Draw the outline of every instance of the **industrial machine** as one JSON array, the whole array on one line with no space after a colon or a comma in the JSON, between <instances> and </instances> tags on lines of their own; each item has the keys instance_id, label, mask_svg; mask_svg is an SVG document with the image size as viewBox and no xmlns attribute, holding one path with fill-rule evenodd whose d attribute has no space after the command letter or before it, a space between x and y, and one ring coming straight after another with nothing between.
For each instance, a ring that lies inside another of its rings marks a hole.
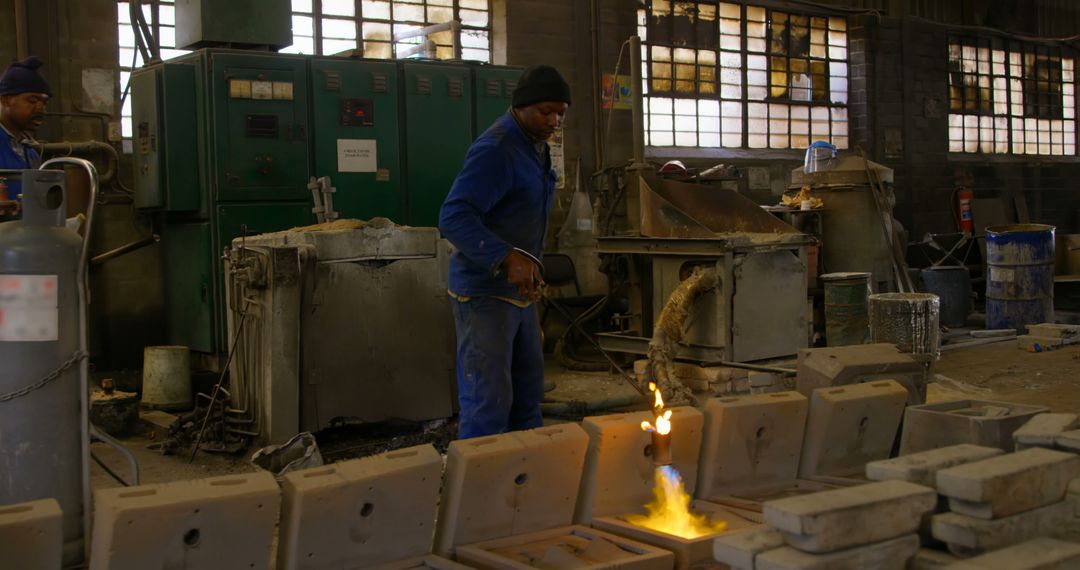
<instances>
[{"instance_id":1,"label":"industrial machine","mask_svg":"<svg viewBox=\"0 0 1080 570\"><path fill-rule=\"evenodd\" d=\"M634 199L630 199L631 209L639 212L628 221L625 235L604 235L597 238L600 254L625 257L627 261L629 309L620 332L600 334L600 343L605 349L643 355L647 354L654 323L676 287L689 276L696 265L715 269L720 285L698 297L677 357L710 362L748 362L793 355L808 344L807 247L813 239L767 213L752 201L734 191L661 179L647 174L633 173Z\"/></svg>"},{"instance_id":2,"label":"industrial machine","mask_svg":"<svg viewBox=\"0 0 1080 570\"><path fill-rule=\"evenodd\" d=\"M383 217L345 229L278 232L234 240L228 258L226 277L229 307L229 332L238 347L230 369L233 406L247 410L254 421L248 429L267 442L281 443L300 431L316 431L336 420L374 422L390 419L421 420L449 417L455 411L453 325L447 291L449 247L434 228L399 227Z\"/></svg>"},{"instance_id":3,"label":"industrial machine","mask_svg":"<svg viewBox=\"0 0 1080 570\"><path fill-rule=\"evenodd\" d=\"M508 108L519 69L466 63L367 60L341 57L311 57L217 48L210 48L135 71L132 81L136 206L157 216L162 242L170 343L184 345L207 356L200 364L217 369L227 351L225 285L220 256L236 238L302 226L314 221L308 183L314 177L329 177L335 189L334 206L343 218L367 219L379 216L414 226L436 226L439 209L462 163L470 142Z\"/></svg>"}]
</instances>

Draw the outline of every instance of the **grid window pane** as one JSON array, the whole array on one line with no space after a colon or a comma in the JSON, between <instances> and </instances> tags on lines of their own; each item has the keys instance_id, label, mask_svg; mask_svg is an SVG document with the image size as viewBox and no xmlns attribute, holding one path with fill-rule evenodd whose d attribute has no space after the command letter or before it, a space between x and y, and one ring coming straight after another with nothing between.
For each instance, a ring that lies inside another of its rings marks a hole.
<instances>
[{"instance_id":1,"label":"grid window pane","mask_svg":"<svg viewBox=\"0 0 1080 570\"><path fill-rule=\"evenodd\" d=\"M971 152L1004 154L1075 155L1075 87L1073 73L1074 59L1060 48L994 38L950 36L948 56L949 118L949 148L951 152Z\"/></svg>"},{"instance_id":2,"label":"grid window pane","mask_svg":"<svg viewBox=\"0 0 1080 570\"><path fill-rule=\"evenodd\" d=\"M145 62L136 46L135 33L131 24L130 5L126 0L118 0L117 5L118 27L118 37L119 43L117 56L120 70L120 93L128 92L121 107L121 131L124 138L132 137L131 100L129 85L131 72L143 66ZM143 16L159 44L161 59L166 60L191 53L187 50L176 49L175 38L175 0L161 0L155 4L144 3L142 7Z\"/></svg>"},{"instance_id":3,"label":"grid window pane","mask_svg":"<svg viewBox=\"0 0 1080 570\"><path fill-rule=\"evenodd\" d=\"M848 100L847 23L844 17L820 17L731 2L681 2L654 0L638 10L639 33L643 38L643 91L647 99L660 105L647 105L648 143L653 146L718 146L726 148L804 148L814 140L830 140L844 149L848 146L846 106ZM720 102L719 138L715 136L718 124L698 108L694 122L677 120L679 113L667 110L667 102L689 100ZM833 118L829 111L834 108L844 111ZM811 108L820 108L825 114L811 114Z\"/></svg>"}]
</instances>

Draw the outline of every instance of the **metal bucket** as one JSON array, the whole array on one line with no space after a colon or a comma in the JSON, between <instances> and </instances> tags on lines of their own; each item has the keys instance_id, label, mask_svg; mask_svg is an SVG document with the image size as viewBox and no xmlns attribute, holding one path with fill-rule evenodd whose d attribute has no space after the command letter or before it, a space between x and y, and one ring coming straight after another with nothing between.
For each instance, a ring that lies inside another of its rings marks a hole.
<instances>
[{"instance_id":1,"label":"metal bucket","mask_svg":"<svg viewBox=\"0 0 1080 570\"><path fill-rule=\"evenodd\" d=\"M1027 325L1053 321L1053 293L1055 250L1055 227L1041 224L1017 224L1013 225L993 226L987 228L987 257L988 271L986 291L986 325L988 329L1015 329L1025 333Z\"/></svg>"},{"instance_id":2,"label":"metal bucket","mask_svg":"<svg viewBox=\"0 0 1080 570\"><path fill-rule=\"evenodd\" d=\"M902 352L910 354L917 360L929 364L937 360L940 350L939 299L937 295L926 293L884 293L869 296L870 333L873 343L886 343L895 344Z\"/></svg>"},{"instance_id":3,"label":"metal bucket","mask_svg":"<svg viewBox=\"0 0 1080 570\"><path fill-rule=\"evenodd\" d=\"M142 403L143 407L171 411L186 411L193 407L190 365L190 352L187 346L149 346L144 348Z\"/></svg>"},{"instance_id":4,"label":"metal bucket","mask_svg":"<svg viewBox=\"0 0 1080 570\"><path fill-rule=\"evenodd\" d=\"M956 266L942 266L923 269L920 274L926 292L937 295L940 299L940 324L951 327L963 327L971 310L971 291L970 276L966 267Z\"/></svg>"},{"instance_id":5,"label":"metal bucket","mask_svg":"<svg viewBox=\"0 0 1080 570\"><path fill-rule=\"evenodd\" d=\"M870 273L861 272L828 273L821 276L824 288L826 342L828 346L842 346L866 344L869 338L868 301L870 294Z\"/></svg>"}]
</instances>

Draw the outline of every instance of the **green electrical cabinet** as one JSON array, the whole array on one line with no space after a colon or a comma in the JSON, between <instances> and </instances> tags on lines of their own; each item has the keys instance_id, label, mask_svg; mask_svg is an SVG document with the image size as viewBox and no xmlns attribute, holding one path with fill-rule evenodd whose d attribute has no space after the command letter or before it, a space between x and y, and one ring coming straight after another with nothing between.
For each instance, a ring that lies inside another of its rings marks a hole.
<instances>
[{"instance_id":1,"label":"green electrical cabinet","mask_svg":"<svg viewBox=\"0 0 1080 570\"><path fill-rule=\"evenodd\" d=\"M135 189L134 203L137 208L179 212L196 210L200 207L199 194L195 191L199 186L200 174L197 135L196 106L195 65L166 63L132 73L131 81L134 177Z\"/></svg>"},{"instance_id":2,"label":"green electrical cabinet","mask_svg":"<svg viewBox=\"0 0 1080 570\"><path fill-rule=\"evenodd\" d=\"M472 141L473 121L472 81L469 66L454 64L408 63L403 65L404 86L407 180L408 224L414 226L437 226L439 210L462 165L467 151Z\"/></svg>"},{"instance_id":3,"label":"green electrical cabinet","mask_svg":"<svg viewBox=\"0 0 1080 570\"><path fill-rule=\"evenodd\" d=\"M207 90L210 106L210 165L215 201L307 200L311 196L306 188L310 171L307 62L302 56L207 50Z\"/></svg>"},{"instance_id":4,"label":"green electrical cabinet","mask_svg":"<svg viewBox=\"0 0 1080 570\"><path fill-rule=\"evenodd\" d=\"M313 177L329 176L336 192L333 196L334 209L345 218L369 219L380 215L398 223L405 223L405 198L401 158L400 107L398 66L391 62L317 57L311 59L312 148L314 155Z\"/></svg>"},{"instance_id":5,"label":"green electrical cabinet","mask_svg":"<svg viewBox=\"0 0 1080 570\"><path fill-rule=\"evenodd\" d=\"M475 97L474 124L474 138L479 136L485 131L500 117L507 112L512 103L512 93L521 74L522 68L485 65L478 65L473 67L473 76Z\"/></svg>"},{"instance_id":6,"label":"green electrical cabinet","mask_svg":"<svg viewBox=\"0 0 1080 570\"><path fill-rule=\"evenodd\" d=\"M193 351L210 353L217 351L217 336L216 323L218 303L215 287L215 263L217 257L212 246L211 227L208 221L163 223L160 232L163 262L165 305L170 343L187 346Z\"/></svg>"}]
</instances>

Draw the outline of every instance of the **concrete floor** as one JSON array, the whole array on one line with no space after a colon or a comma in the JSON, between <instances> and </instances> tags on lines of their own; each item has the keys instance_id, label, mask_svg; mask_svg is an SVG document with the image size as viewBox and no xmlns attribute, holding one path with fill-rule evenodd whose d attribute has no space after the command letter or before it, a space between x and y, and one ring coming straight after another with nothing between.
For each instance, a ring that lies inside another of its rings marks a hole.
<instances>
[{"instance_id":1,"label":"concrete floor","mask_svg":"<svg viewBox=\"0 0 1080 570\"><path fill-rule=\"evenodd\" d=\"M976 398L1045 405L1058 412L1080 412L1080 346L1072 346L1047 353L1029 353L1016 348L1013 341L945 351L936 369L940 381L930 386L928 396L929 401ZM213 476L255 470L246 459L254 450L241 457L214 455L201 452L193 463L188 463L187 456L163 456L146 448L153 441L143 436L126 439L123 443L139 457L143 484ZM546 369L548 377L555 380L558 387L547 395L548 402L562 402L563 412L580 415L601 414L605 411L582 410L575 402L603 400L625 404L636 400L635 391L618 377L607 373L567 371L557 364L549 363ZM94 453L125 477L126 464L118 453L102 444L94 444ZM119 485L96 465L91 465L92 483L96 489ZM644 409L643 405L635 404L633 408ZM559 417L552 417L550 421L559 422Z\"/></svg>"}]
</instances>

